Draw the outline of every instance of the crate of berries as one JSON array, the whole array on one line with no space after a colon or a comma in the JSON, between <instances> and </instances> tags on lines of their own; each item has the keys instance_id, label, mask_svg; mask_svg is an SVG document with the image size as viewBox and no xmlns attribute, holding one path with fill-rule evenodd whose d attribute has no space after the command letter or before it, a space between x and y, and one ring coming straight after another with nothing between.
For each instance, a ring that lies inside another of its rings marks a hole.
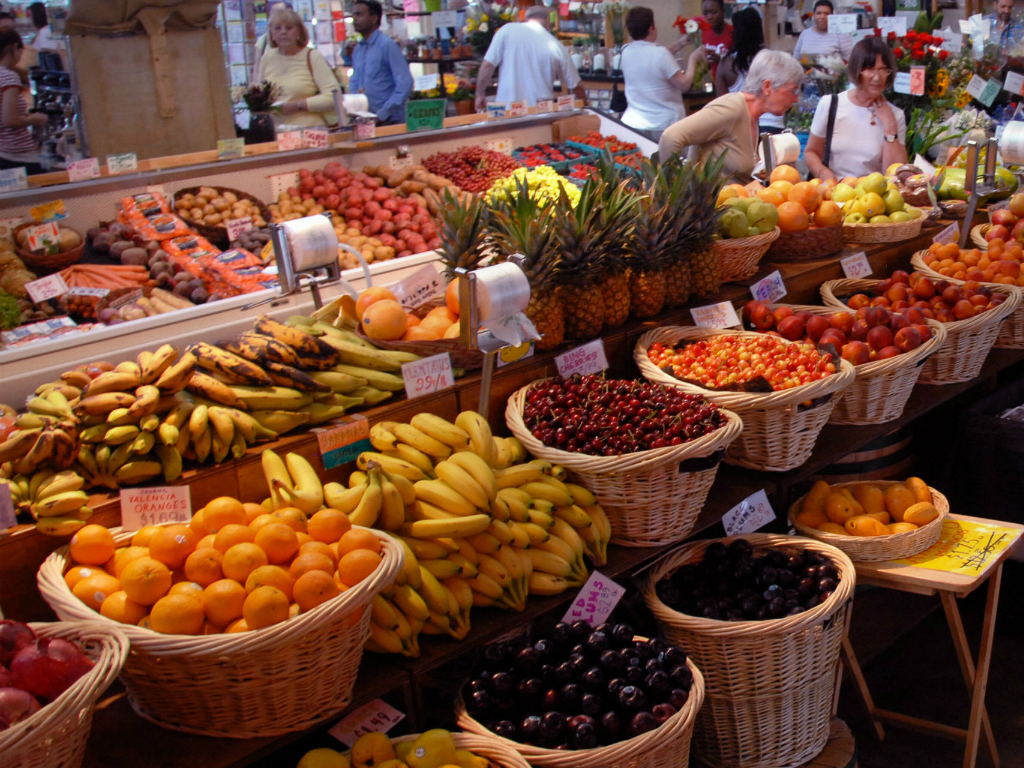
<instances>
[{"instance_id":1,"label":"crate of berries","mask_svg":"<svg viewBox=\"0 0 1024 768\"><path fill-rule=\"evenodd\" d=\"M606 150L617 158L621 156L640 153L638 145L632 142L625 141L613 136L606 136L597 131L590 131L585 134L571 136L567 143L571 146L596 154L601 154Z\"/></svg>"},{"instance_id":2,"label":"crate of berries","mask_svg":"<svg viewBox=\"0 0 1024 768\"><path fill-rule=\"evenodd\" d=\"M553 143L537 144L515 149L512 154L513 158L522 165L532 169L542 165L549 165L557 171L563 170L582 163L594 162L595 154L592 150L570 145L566 142L551 142Z\"/></svg>"}]
</instances>

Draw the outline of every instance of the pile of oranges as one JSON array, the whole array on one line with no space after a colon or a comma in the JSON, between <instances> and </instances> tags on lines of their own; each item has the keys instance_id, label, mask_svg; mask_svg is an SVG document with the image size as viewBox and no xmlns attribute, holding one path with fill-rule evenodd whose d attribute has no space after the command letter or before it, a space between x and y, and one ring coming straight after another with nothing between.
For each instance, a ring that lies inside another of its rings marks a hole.
<instances>
[{"instance_id":1,"label":"pile of oranges","mask_svg":"<svg viewBox=\"0 0 1024 768\"><path fill-rule=\"evenodd\" d=\"M996 238L988 242L988 252L983 252L976 248L962 251L956 243L941 245L934 242L922 257L927 266L932 270L944 276L957 280L997 283L1019 286L1024 286L1024 274L1021 269L1024 256L1020 243L1012 242L1008 245L1001 239Z\"/></svg>"},{"instance_id":2,"label":"pile of oranges","mask_svg":"<svg viewBox=\"0 0 1024 768\"><path fill-rule=\"evenodd\" d=\"M790 165L779 165L774 168L770 176L768 187L756 183L745 186L737 184L726 185L719 198L719 204L730 197L756 197L775 206L779 214L778 226L782 232L797 232L820 227L834 226L840 224L843 218L841 206L831 201L831 190L835 185L835 181L823 182L818 179L802 181L799 172Z\"/></svg>"},{"instance_id":3,"label":"pile of oranges","mask_svg":"<svg viewBox=\"0 0 1024 768\"><path fill-rule=\"evenodd\" d=\"M356 302L356 314L365 335L370 339L390 341L428 341L458 338L460 331L457 281L453 280L446 290L444 304L431 310L422 318L405 310L388 289L381 287L372 287L363 291Z\"/></svg>"},{"instance_id":4,"label":"pile of oranges","mask_svg":"<svg viewBox=\"0 0 1024 768\"><path fill-rule=\"evenodd\" d=\"M367 529L353 528L345 512L324 508L308 518L297 508L284 508L270 514L262 505L243 503L229 496L214 499L195 515L188 525L147 526L134 533L129 546L116 547L111 531L97 524L81 528L70 541L71 568L65 573L65 583L82 602L110 619L167 634L195 635L244 632L269 627L310 610L361 582L375 571L382 561L380 539Z\"/></svg>"}]
</instances>

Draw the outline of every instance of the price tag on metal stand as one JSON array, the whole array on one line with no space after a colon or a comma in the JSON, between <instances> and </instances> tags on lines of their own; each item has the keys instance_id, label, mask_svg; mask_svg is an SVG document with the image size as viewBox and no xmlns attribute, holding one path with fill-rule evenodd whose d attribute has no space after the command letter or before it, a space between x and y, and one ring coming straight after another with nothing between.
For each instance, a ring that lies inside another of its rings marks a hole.
<instances>
[{"instance_id":1,"label":"price tag on metal stand","mask_svg":"<svg viewBox=\"0 0 1024 768\"><path fill-rule=\"evenodd\" d=\"M350 747L354 745L360 736L369 733L385 733L404 718L404 714L380 699L375 700L353 711L328 731L330 735Z\"/></svg>"},{"instance_id":2,"label":"price tag on metal stand","mask_svg":"<svg viewBox=\"0 0 1024 768\"><path fill-rule=\"evenodd\" d=\"M69 181L73 183L94 179L100 177L99 158L87 158L87 159L71 162L68 166Z\"/></svg>"},{"instance_id":3,"label":"price tag on metal stand","mask_svg":"<svg viewBox=\"0 0 1024 768\"><path fill-rule=\"evenodd\" d=\"M16 515L11 494L10 486L6 483L0 483L0 533L17 525Z\"/></svg>"},{"instance_id":4,"label":"price tag on metal stand","mask_svg":"<svg viewBox=\"0 0 1024 768\"><path fill-rule=\"evenodd\" d=\"M310 128L302 130L303 144L305 148L327 148L329 143L327 128Z\"/></svg>"},{"instance_id":5,"label":"price tag on metal stand","mask_svg":"<svg viewBox=\"0 0 1024 768\"><path fill-rule=\"evenodd\" d=\"M762 489L749 497L731 509L723 516L722 520L726 536L731 536L755 531L777 518L767 498L765 491Z\"/></svg>"},{"instance_id":6,"label":"price tag on metal stand","mask_svg":"<svg viewBox=\"0 0 1024 768\"><path fill-rule=\"evenodd\" d=\"M488 118L502 118L506 117L506 104L488 103L486 106Z\"/></svg>"},{"instance_id":7,"label":"price tag on metal stand","mask_svg":"<svg viewBox=\"0 0 1024 768\"><path fill-rule=\"evenodd\" d=\"M562 618L563 622L568 623L583 620L595 627L606 621L625 592L625 588L599 573L595 570L578 594L572 605Z\"/></svg>"},{"instance_id":8,"label":"price tag on metal stand","mask_svg":"<svg viewBox=\"0 0 1024 768\"><path fill-rule=\"evenodd\" d=\"M873 272L872 268L864 252L859 252L841 260L841 265L846 277L852 279L858 279L867 277Z\"/></svg>"},{"instance_id":9,"label":"price tag on metal stand","mask_svg":"<svg viewBox=\"0 0 1024 768\"><path fill-rule=\"evenodd\" d=\"M446 352L413 362L402 364L401 370L405 385L406 396L411 399L453 387L454 381L450 354Z\"/></svg>"},{"instance_id":10,"label":"price tag on metal stand","mask_svg":"<svg viewBox=\"0 0 1024 768\"><path fill-rule=\"evenodd\" d=\"M419 91L427 91L438 87L438 73L430 73L418 76L414 80L414 90Z\"/></svg>"},{"instance_id":11,"label":"price tag on metal stand","mask_svg":"<svg viewBox=\"0 0 1024 768\"><path fill-rule=\"evenodd\" d=\"M27 189L27 173L24 167L0 170L0 193Z\"/></svg>"},{"instance_id":12,"label":"price tag on metal stand","mask_svg":"<svg viewBox=\"0 0 1024 768\"><path fill-rule=\"evenodd\" d=\"M828 27L827 31L830 33L851 34L857 31L857 14L833 14L828 17Z\"/></svg>"},{"instance_id":13,"label":"price tag on metal stand","mask_svg":"<svg viewBox=\"0 0 1024 768\"><path fill-rule=\"evenodd\" d=\"M571 111L575 109L575 100L573 95L565 95L563 96L559 96L557 100L557 111Z\"/></svg>"},{"instance_id":14,"label":"price tag on metal stand","mask_svg":"<svg viewBox=\"0 0 1024 768\"><path fill-rule=\"evenodd\" d=\"M510 103L508 113L510 117L520 117L528 114L528 106L526 100L520 100L518 101L514 101Z\"/></svg>"},{"instance_id":15,"label":"price tag on metal stand","mask_svg":"<svg viewBox=\"0 0 1024 768\"><path fill-rule=\"evenodd\" d=\"M605 370L609 367L605 352L604 344L602 339L598 339L556 356L555 361L559 375L564 378L568 378L575 374L588 375L599 373Z\"/></svg>"},{"instance_id":16,"label":"price tag on metal stand","mask_svg":"<svg viewBox=\"0 0 1024 768\"><path fill-rule=\"evenodd\" d=\"M723 302L716 304L693 308L690 311L696 326L718 329L740 326L741 322L731 302Z\"/></svg>"},{"instance_id":17,"label":"price tag on metal stand","mask_svg":"<svg viewBox=\"0 0 1024 768\"><path fill-rule=\"evenodd\" d=\"M535 343L532 341L528 341L521 344L504 347L496 354L496 367L501 368L510 365L520 360L534 356L535 350Z\"/></svg>"},{"instance_id":18,"label":"price tag on metal stand","mask_svg":"<svg viewBox=\"0 0 1024 768\"><path fill-rule=\"evenodd\" d=\"M353 461L361 452L372 450L369 438L369 426L366 417L361 415L344 416L338 421L342 422L337 426L317 431L318 445L325 470L329 470Z\"/></svg>"},{"instance_id":19,"label":"price tag on metal stand","mask_svg":"<svg viewBox=\"0 0 1024 768\"><path fill-rule=\"evenodd\" d=\"M933 242L944 245L958 240L960 232L959 222L954 222L933 237Z\"/></svg>"},{"instance_id":20,"label":"price tag on metal stand","mask_svg":"<svg viewBox=\"0 0 1024 768\"><path fill-rule=\"evenodd\" d=\"M448 28L457 26L457 11L436 11L431 13L431 20L434 26L435 30L442 28Z\"/></svg>"},{"instance_id":21,"label":"price tag on metal stand","mask_svg":"<svg viewBox=\"0 0 1024 768\"><path fill-rule=\"evenodd\" d=\"M248 231L253 228L253 224L251 218L240 218L227 221L225 225L229 242L236 240L241 233Z\"/></svg>"},{"instance_id":22,"label":"price tag on metal stand","mask_svg":"<svg viewBox=\"0 0 1024 768\"><path fill-rule=\"evenodd\" d=\"M546 113L555 111L555 102L551 99L543 99L536 102L536 113Z\"/></svg>"},{"instance_id":23,"label":"price tag on metal stand","mask_svg":"<svg viewBox=\"0 0 1024 768\"><path fill-rule=\"evenodd\" d=\"M1024 75L1014 72L1007 72L1003 89L1016 95L1020 95L1024 86Z\"/></svg>"},{"instance_id":24,"label":"price tag on metal stand","mask_svg":"<svg viewBox=\"0 0 1024 768\"><path fill-rule=\"evenodd\" d=\"M138 163L136 154L132 152L113 154L106 156L106 162L108 173L112 175L136 172L138 169Z\"/></svg>"},{"instance_id":25,"label":"price tag on metal stand","mask_svg":"<svg viewBox=\"0 0 1024 768\"><path fill-rule=\"evenodd\" d=\"M122 489L120 493L122 528L127 531L138 530L144 526L170 522L188 523L192 517L190 494L190 486L162 487Z\"/></svg>"},{"instance_id":26,"label":"price tag on metal stand","mask_svg":"<svg viewBox=\"0 0 1024 768\"><path fill-rule=\"evenodd\" d=\"M787 293L780 272L777 270L751 286L751 293L756 300L767 303L773 303L778 301L784 297Z\"/></svg>"}]
</instances>

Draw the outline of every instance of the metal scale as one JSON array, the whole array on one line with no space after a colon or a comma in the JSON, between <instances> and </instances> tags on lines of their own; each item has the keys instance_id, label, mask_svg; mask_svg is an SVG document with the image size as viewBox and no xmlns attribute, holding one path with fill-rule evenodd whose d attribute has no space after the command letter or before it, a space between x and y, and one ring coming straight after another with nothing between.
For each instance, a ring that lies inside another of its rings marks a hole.
<instances>
[{"instance_id":1,"label":"metal scale","mask_svg":"<svg viewBox=\"0 0 1024 768\"><path fill-rule=\"evenodd\" d=\"M960 249L966 249L970 231L970 222L972 222L979 203L998 191L995 182L995 171L998 148L997 140L993 137L987 140L987 146L983 178L978 179L979 151L978 141L971 140L967 144L965 189L970 195L959 238L959 245Z\"/></svg>"}]
</instances>

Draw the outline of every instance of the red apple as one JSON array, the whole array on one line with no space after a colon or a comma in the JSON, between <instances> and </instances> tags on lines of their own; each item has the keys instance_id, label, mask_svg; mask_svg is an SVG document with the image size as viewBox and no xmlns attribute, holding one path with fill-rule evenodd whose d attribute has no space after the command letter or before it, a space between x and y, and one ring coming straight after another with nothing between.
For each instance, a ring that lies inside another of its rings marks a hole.
<instances>
[{"instance_id":1,"label":"red apple","mask_svg":"<svg viewBox=\"0 0 1024 768\"><path fill-rule=\"evenodd\" d=\"M913 327L906 327L899 330L894 337L894 345L904 352L908 352L918 347L922 342L920 333Z\"/></svg>"},{"instance_id":2,"label":"red apple","mask_svg":"<svg viewBox=\"0 0 1024 768\"><path fill-rule=\"evenodd\" d=\"M922 324L924 321L924 316L920 308L915 306L907 309L901 314L913 325Z\"/></svg>"},{"instance_id":3,"label":"red apple","mask_svg":"<svg viewBox=\"0 0 1024 768\"><path fill-rule=\"evenodd\" d=\"M1011 236L1011 230L1001 224L994 224L985 234L986 241L990 241L997 238L1005 242L1009 240ZM1001 210L996 213L1003 213Z\"/></svg>"},{"instance_id":4,"label":"red apple","mask_svg":"<svg viewBox=\"0 0 1024 768\"><path fill-rule=\"evenodd\" d=\"M891 277L880 281L874 285L871 289L874 295L879 296L884 295L892 287L893 283Z\"/></svg>"},{"instance_id":5,"label":"red apple","mask_svg":"<svg viewBox=\"0 0 1024 768\"><path fill-rule=\"evenodd\" d=\"M890 319L888 326L894 334L903 328L909 327L912 323L905 315L897 314Z\"/></svg>"},{"instance_id":6,"label":"red apple","mask_svg":"<svg viewBox=\"0 0 1024 768\"><path fill-rule=\"evenodd\" d=\"M951 285L942 292L941 297L943 302L951 306L956 304L961 298L961 289L957 286Z\"/></svg>"},{"instance_id":7,"label":"red apple","mask_svg":"<svg viewBox=\"0 0 1024 768\"><path fill-rule=\"evenodd\" d=\"M13 682L18 687L40 698L52 701L80 677L92 668L93 663L76 645L59 638L43 638L34 645L23 648L13 660L10 667Z\"/></svg>"},{"instance_id":8,"label":"red apple","mask_svg":"<svg viewBox=\"0 0 1024 768\"><path fill-rule=\"evenodd\" d=\"M803 339L805 331L805 323L803 319L793 316L782 318L778 323L778 329L779 335L788 340L795 341Z\"/></svg>"},{"instance_id":9,"label":"red apple","mask_svg":"<svg viewBox=\"0 0 1024 768\"><path fill-rule=\"evenodd\" d=\"M29 692L13 687L0 688L0 732L36 713L41 707L39 703Z\"/></svg>"},{"instance_id":10,"label":"red apple","mask_svg":"<svg viewBox=\"0 0 1024 768\"><path fill-rule=\"evenodd\" d=\"M1015 194L1010 199L1008 208L1017 218L1024 217L1024 194Z\"/></svg>"},{"instance_id":11,"label":"red apple","mask_svg":"<svg viewBox=\"0 0 1024 768\"><path fill-rule=\"evenodd\" d=\"M1024 219L1022 219L1013 227L1012 234L1013 238L1019 242L1024 241Z\"/></svg>"},{"instance_id":12,"label":"red apple","mask_svg":"<svg viewBox=\"0 0 1024 768\"><path fill-rule=\"evenodd\" d=\"M841 357L854 365L860 365L869 362L870 358L870 350L867 344L860 341L851 341L842 347Z\"/></svg>"},{"instance_id":13,"label":"red apple","mask_svg":"<svg viewBox=\"0 0 1024 768\"><path fill-rule=\"evenodd\" d=\"M991 217L991 221L993 225L1011 229L1017 222L1018 216L1008 208L1000 209L992 213Z\"/></svg>"},{"instance_id":14,"label":"red apple","mask_svg":"<svg viewBox=\"0 0 1024 768\"><path fill-rule=\"evenodd\" d=\"M23 623L5 619L0 621L0 665L9 666L15 657L24 647L34 644L36 637L32 629Z\"/></svg>"},{"instance_id":15,"label":"red apple","mask_svg":"<svg viewBox=\"0 0 1024 768\"><path fill-rule=\"evenodd\" d=\"M819 315L811 315L806 322L806 332L812 341L817 342L821 337L832 325L827 317ZM848 317L848 313L840 313Z\"/></svg>"},{"instance_id":16,"label":"red apple","mask_svg":"<svg viewBox=\"0 0 1024 768\"><path fill-rule=\"evenodd\" d=\"M893 343L893 333L886 325L878 325L869 329L866 340L869 346L873 349L877 351Z\"/></svg>"},{"instance_id":17,"label":"red apple","mask_svg":"<svg viewBox=\"0 0 1024 768\"><path fill-rule=\"evenodd\" d=\"M761 303L761 302L752 299L745 304L742 311L742 320L746 323L750 322L752 312L754 307Z\"/></svg>"}]
</instances>

